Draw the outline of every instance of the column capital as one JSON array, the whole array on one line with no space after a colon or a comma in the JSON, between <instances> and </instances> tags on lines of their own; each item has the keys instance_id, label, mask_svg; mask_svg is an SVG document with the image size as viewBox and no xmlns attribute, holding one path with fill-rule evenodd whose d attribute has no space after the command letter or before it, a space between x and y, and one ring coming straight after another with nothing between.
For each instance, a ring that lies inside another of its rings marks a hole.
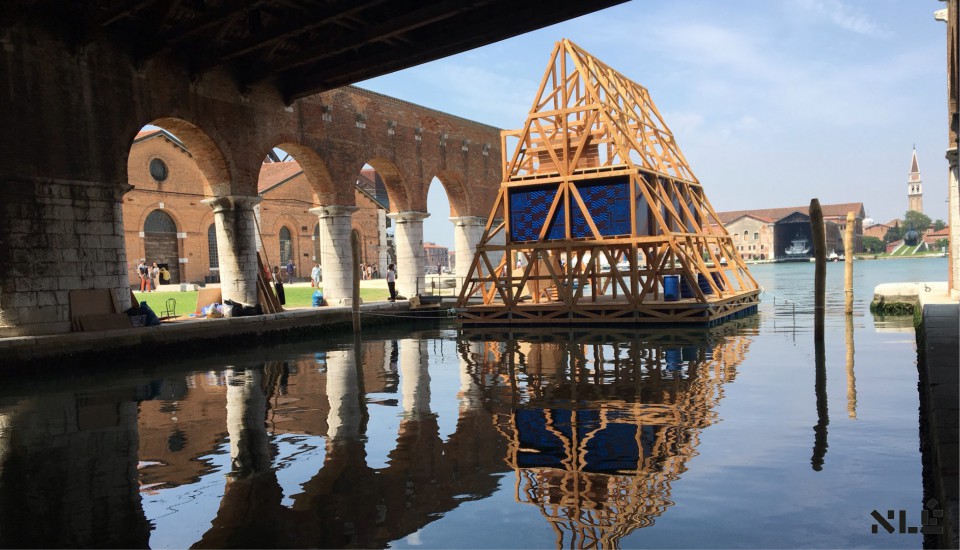
<instances>
[{"instance_id":1,"label":"column capital","mask_svg":"<svg viewBox=\"0 0 960 550\"><path fill-rule=\"evenodd\" d=\"M316 215L321 218L344 216L352 216L353 213L359 210L360 207L348 205L323 205L323 206L312 208L308 210L311 214Z\"/></svg>"},{"instance_id":2,"label":"column capital","mask_svg":"<svg viewBox=\"0 0 960 550\"><path fill-rule=\"evenodd\" d=\"M483 217L475 216L460 216L458 217L450 217L449 220L456 226L485 226L487 222L487 218Z\"/></svg>"},{"instance_id":3,"label":"column capital","mask_svg":"<svg viewBox=\"0 0 960 550\"><path fill-rule=\"evenodd\" d=\"M405 211L403 212L392 212L386 215L396 222L401 223L421 221L430 216L430 213L417 211Z\"/></svg>"},{"instance_id":4,"label":"column capital","mask_svg":"<svg viewBox=\"0 0 960 550\"><path fill-rule=\"evenodd\" d=\"M258 196L230 195L215 197L201 200L200 202L207 205L212 208L214 212L220 212L232 210L251 210L263 200Z\"/></svg>"},{"instance_id":5,"label":"column capital","mask_svg":"<svg viewBox=\"0 0 960 550\"><path fill-rule=\"evenodd\" d=\"M956 166L958 163L958 147L953 147L946 150L945 157L949 161L950 166Z\"/></svg>"}]
</instances>

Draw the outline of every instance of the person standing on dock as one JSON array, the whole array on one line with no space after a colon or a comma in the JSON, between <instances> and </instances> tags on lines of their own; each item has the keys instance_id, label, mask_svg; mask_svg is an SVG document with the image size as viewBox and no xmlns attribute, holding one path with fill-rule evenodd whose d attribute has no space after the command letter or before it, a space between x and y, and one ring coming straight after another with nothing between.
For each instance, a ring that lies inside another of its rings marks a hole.
<instances>
[{"instance_id":1,"label":"person standing on dock","mask_svg":"<svg viewBox=\"0 0 960 550\"><path fill-rule=\"evenodd\" d=\"M388 301L395 302L397 294L396 291L396 276L395 267L392 263L388 265L386 275L386 279L389 292L390 296Z\"/></svg>"}]
</instances>

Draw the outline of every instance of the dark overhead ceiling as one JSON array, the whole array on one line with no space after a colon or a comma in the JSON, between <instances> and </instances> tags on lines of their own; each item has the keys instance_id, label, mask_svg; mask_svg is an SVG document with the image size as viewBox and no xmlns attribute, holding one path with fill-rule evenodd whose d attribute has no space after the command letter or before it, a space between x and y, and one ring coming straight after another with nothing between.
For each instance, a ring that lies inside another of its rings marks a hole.
<instances>
[{"instance_id":1,"label":"dark overhead ceiling","mask_svg":"<svg viewBox=\"0 0 960 550\"><path fill-rule=\"evenodd\" d=\"M266 81L274 83L288 101L468 50L620 3L624 0L167 0L11 0L0 16L0 25L42 25L74 47L108 39L128 51L135 63L143 63L158 56L169 56L184 64L193 77L223 67L232 73L241 89Z\"/></svg>"}]
</instances>

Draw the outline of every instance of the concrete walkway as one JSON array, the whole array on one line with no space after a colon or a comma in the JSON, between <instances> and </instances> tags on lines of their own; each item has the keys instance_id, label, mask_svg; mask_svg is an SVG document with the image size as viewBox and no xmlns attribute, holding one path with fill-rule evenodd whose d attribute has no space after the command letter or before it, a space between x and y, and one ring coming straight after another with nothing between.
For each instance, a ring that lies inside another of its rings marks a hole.
<instances>
[{"instance_id":1,"label":"concrete walkway","mask_svg":"<svg viewBox=\"0 0 960 550\"><path fill-rule=\"evenodd\" d=\"M78 332L50 335L0 338L0 374L25 367L50 367L66 365L83 365L87 361L108 362L114 357L140 357L152 354L174 359L181 354L196 350L210 351L211 347L252 346L283 338L323 336L334 330L352 331L352 309L348 307L291 308L280 313L255 316L212 319L192 319L182 318L176 322L165 322L158 326L91 332ZM446 317L446 310L411 311L409 301L363 303L360 307L362 327L390 323L422 321L426 318Z\"/></svg>"},{"instance_id":2,"label":"concrete walkway","mask_svg":"<svg viewBox=\"0 0 960 550\"><path fill-rule=\"evenodd\" d=\"M921 294L922 321L918 329L918 364L920 372L921 436L923 455L925 498L935 498L945 516L940 520L944 533L930 542L935 548L958 548L958 488L960 481L957 470L960 463L960 422L957 417L960 403L960 306L956 303L924 303Z\"/></svg>"}]
</instances>

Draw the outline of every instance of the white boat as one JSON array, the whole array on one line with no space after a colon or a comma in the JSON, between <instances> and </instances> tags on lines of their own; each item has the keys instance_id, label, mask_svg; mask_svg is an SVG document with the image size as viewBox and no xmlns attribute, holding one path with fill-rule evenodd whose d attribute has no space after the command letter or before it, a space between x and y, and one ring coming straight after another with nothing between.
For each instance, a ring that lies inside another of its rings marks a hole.
<instances>
[{"instance_id":1,"label":"white boat","mask_svg":"<svg viewBox=\"0 0 960 550\"><path fill-rule=\"evenodd\" d=\"M785 254L789 257L799 257L806 256L810 251L810 245L808 239L800 233L798 233L789 246L785 249Z\"/></svg>"},{"instance_id":2,"label":"white boat","mask_svg":"<svg viewBox=\"0 0 960 550\"><path fill-rule=\"evenodd\" d=\"M830 261L840 261L838 260L842 257L835 252L836 251L831 251L827 256L827 260Z\"/></svg>"}]
</instances>

